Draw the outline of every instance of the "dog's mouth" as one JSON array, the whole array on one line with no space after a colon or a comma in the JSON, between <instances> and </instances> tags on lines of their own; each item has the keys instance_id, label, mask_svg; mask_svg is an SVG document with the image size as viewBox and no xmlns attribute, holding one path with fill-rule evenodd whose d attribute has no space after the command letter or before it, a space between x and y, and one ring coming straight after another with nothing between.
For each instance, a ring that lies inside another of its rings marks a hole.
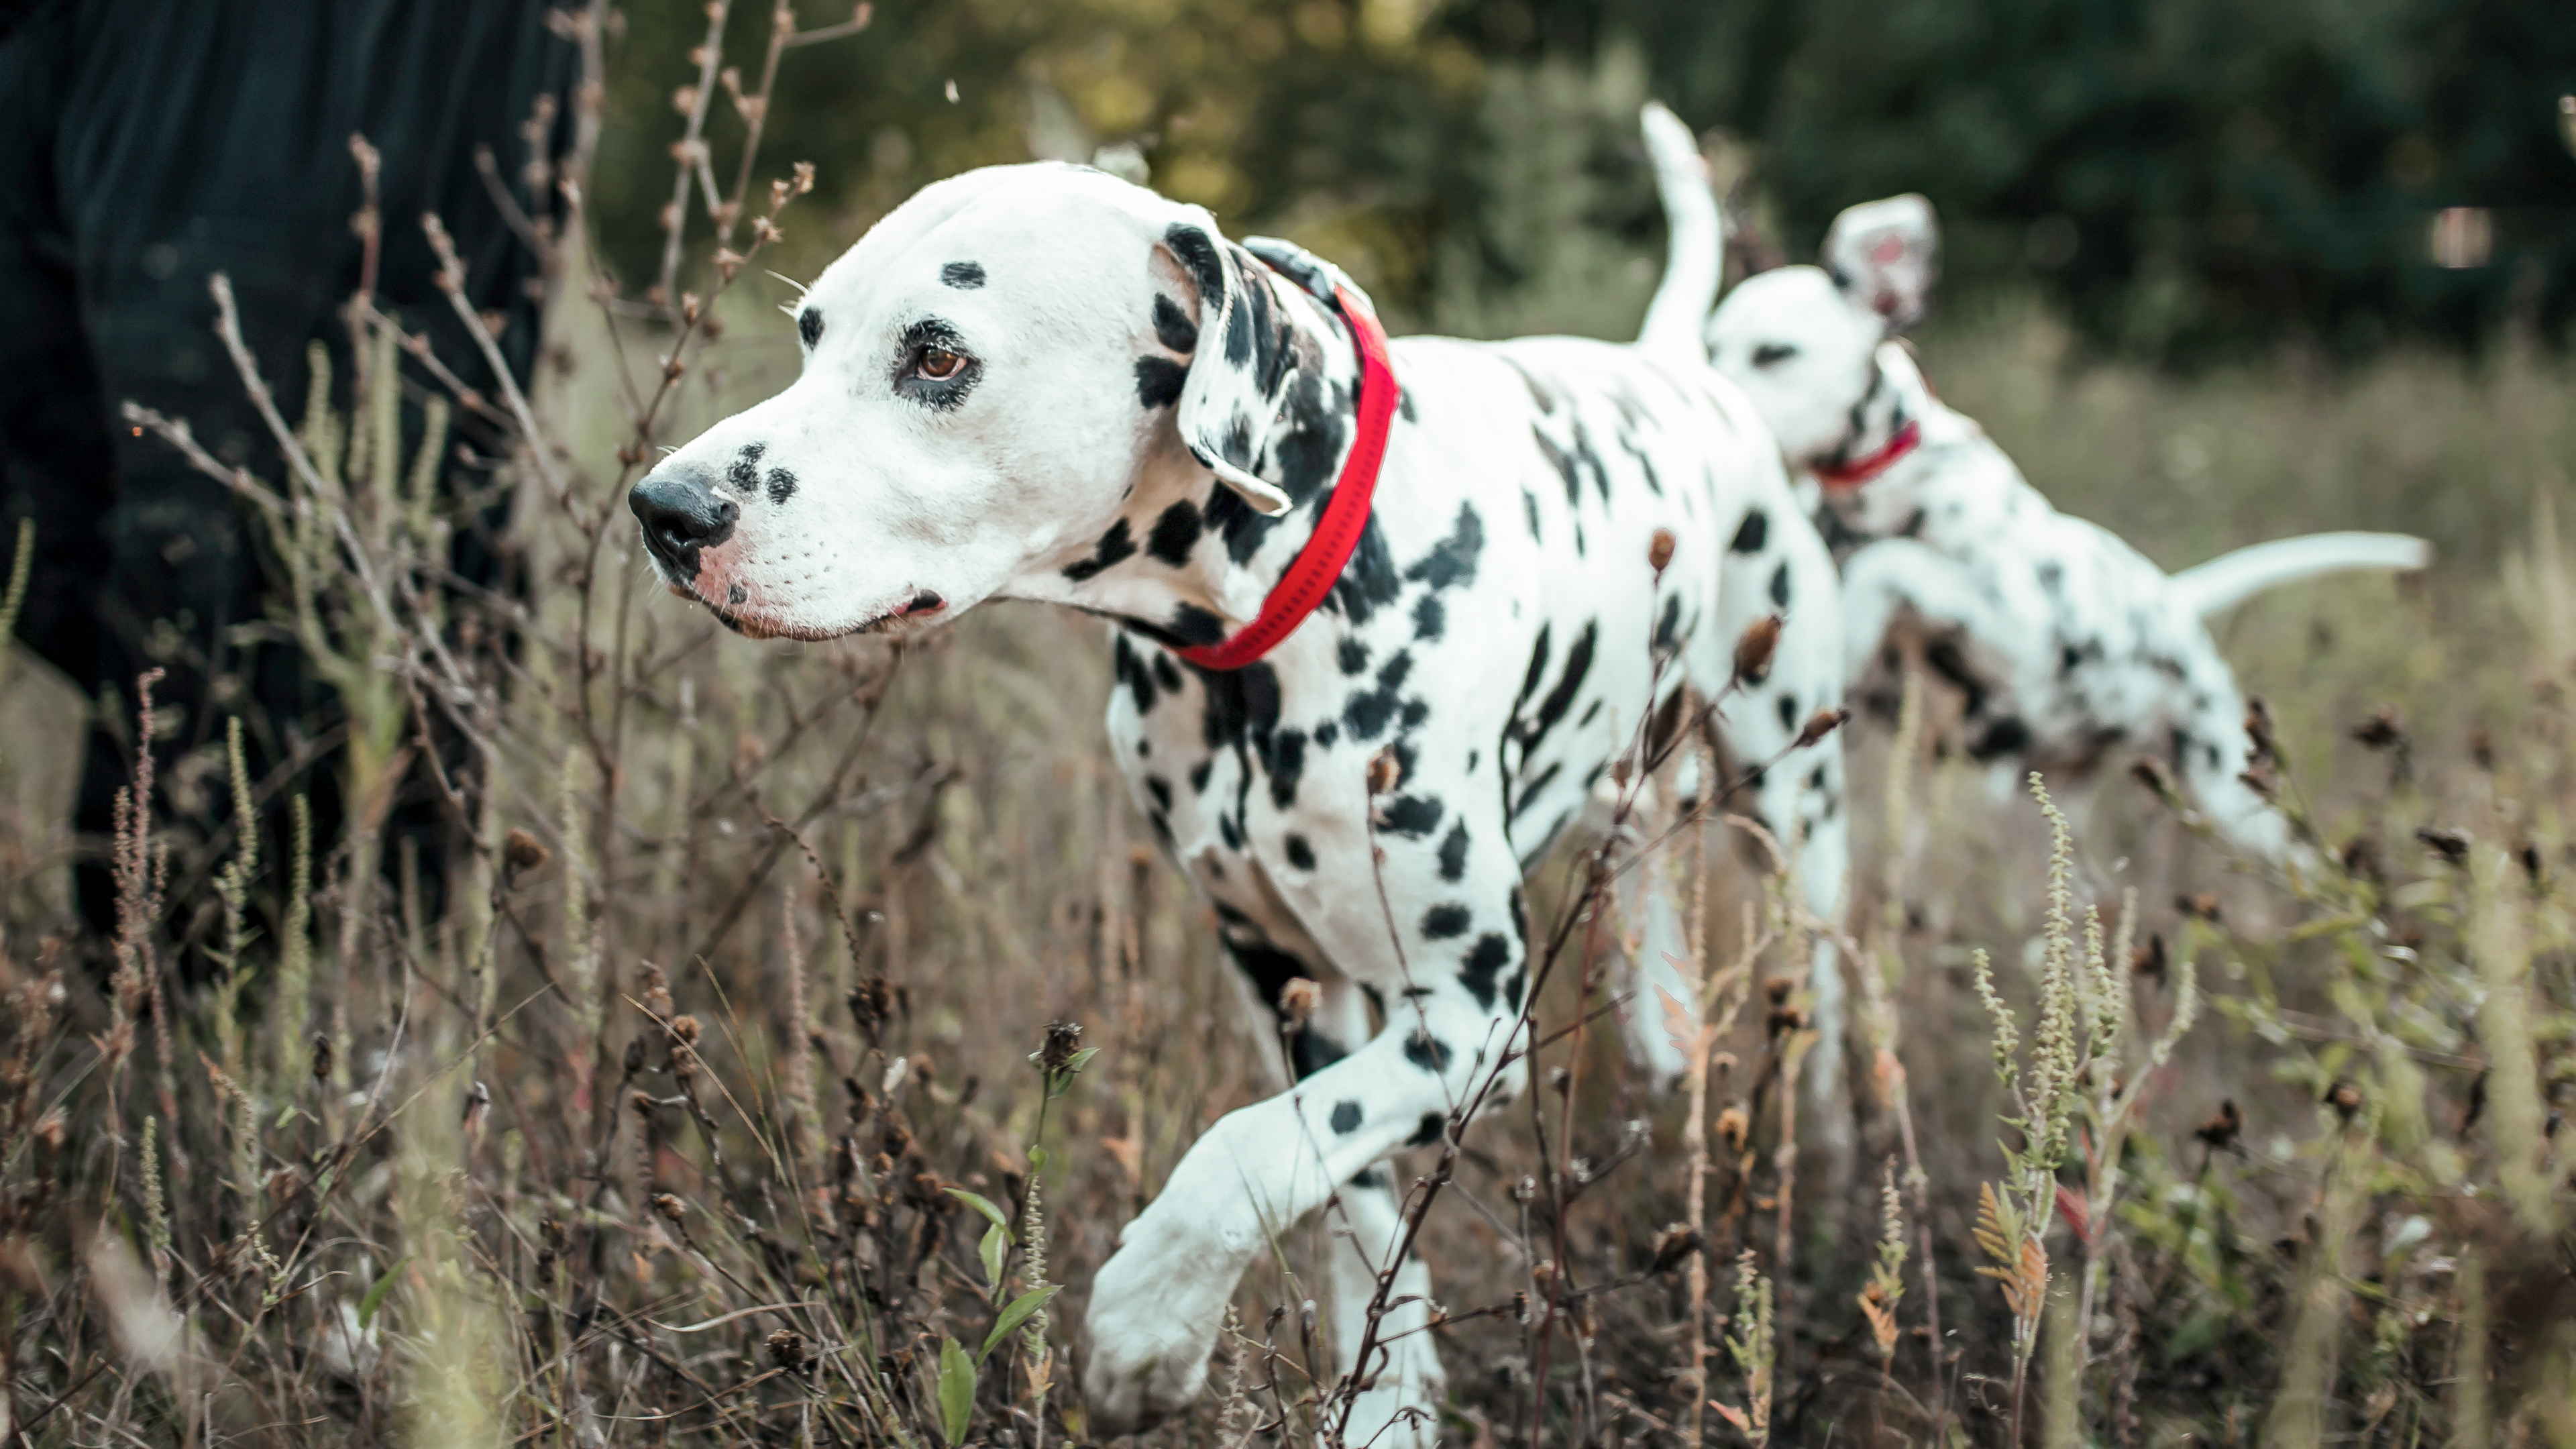
<instances>
[{"instance_id":1,"label":"dog's mouth","mask_svg":"<svg viewBox=\"0 0 2576 1449\"><path fill-rule=\"evenodd\" d=\"M885 634L927 623L947 612L945 597L930 589L914 588L903 601L886 610L853 624L822 626L801 624L768 616L744 606L739 585L728 590L729 601L721 604L700 595L694 588L664 580L674 596L703 605L731 631L743 637L758 640L789 640L816 643L863 634Z\"/></svg>"}]
</instances>

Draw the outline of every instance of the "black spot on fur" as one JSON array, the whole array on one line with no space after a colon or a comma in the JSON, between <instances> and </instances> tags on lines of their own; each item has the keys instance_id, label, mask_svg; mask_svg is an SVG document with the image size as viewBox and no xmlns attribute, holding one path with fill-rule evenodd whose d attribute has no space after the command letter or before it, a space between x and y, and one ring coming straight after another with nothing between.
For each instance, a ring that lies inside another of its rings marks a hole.
<instances>
[{"instance_id":1,"label":"black spot on fur","mask_svg":"<svg viewBox=\"0 0 2576 1449\"><path fill-rule=\"evenodd\" d=\"M1539 508L1535 495L1527 489L1522 490L1528 529L1531 537L1535 542L1541 535Z\"/></svg>"},{"instance_id":2,"label":"black spot on fur","mask_svg":"<svg viewBox=\"0 0 2576 1449\"><path fill-rule=\"evenodd\" d=\"M1588 674L1598 636L1598 619L1588 621L1568 651L1564 668L1557 683L1540 703L1535 718L1525 726L1520 726L1525 758L1565 715Z\"/></svg>"},{"instance_id":3,"label":"black spot on fur","mask_svg":"<svg viewBox=\"0 0 2576 1449\"><path fill-rule=\"evenodd\" d=\"M825 323L823 315L818 308L807 307L798 315L798 329L800 337L804 344L809 349L819 344L824 332Z\"/></svg>"},{"instance_id":4,"label":"black spot on fur","mask_svg":"<svg viewBox=\"0 0 2576 1449\"><path fill-rule=\"evenodd\" d=\"M1173 793L1168 782L1158 776L1149 775L1145 782L1148 793L1154 801L1157 808L1165 812L1169 811L1173 802Z\"/></svg>"},{"instance_id":5,"label":"black spot on fur","mask_svg":"<svg viewBox=\"0 0 2576 1449\"><path fill-rule=\"evenodd\" d=\"M1462 821L1454 825L1443 841L1438 853L1439 874L1442 880L1454 883L1463 877L1470 841L1466 826Z\"/></svg>"},{"instance_id":6,"label":"black spot on fur","mask_svg":"<svg viewBox=\"0 0 2576 1449\"><path fill-rule=\"evenodd\" d=\"M1078 582L1087 580L1134 554L1136 550L1128 521L1122 517L1099 539L1093 556L1068 566L1062 571L1065 578Z\"/></svg>"},{"instance_id":7,"label":"black spot on fur","mask_svg":"<svg viewBox=\"0 0 2576 1449\"><path fill-rule=\"evenodd\" d=\"M1679 594L1668 596L1653 635L1653 647L1659 651L1669 651L1676 646L1680 621L1681 601Z\"/></svg>"},{"instance_id":8,"label":"black spot on fur","mask_svg":"<svg viewBox=\"0 0 2576 1449\"><path fill-rule=\"evenodd\" d=\"M1133 367L1137 396L1141 406L1150 411L1173 405L1180 396L1186 381L1186 370L1181 364L1165 357L1149 354L1137 357Z\"/></svg>"},{"instance_id":9,"label":"black spot on fur","mask_svg":"<svg viewBox=\"0 0 2576 1449\"><path fill-rule=\"evenodd\" d=\"M1532 435L1545 459L1561 478L1570 504L1580 503L1580 474L1572 456L1560 449L1542 432L1533 426Z\"/></svg>"},{"instance_id":10,"label":"black spot on fur","mask_svg":"<svg viewBox=\"0 0 2576 1449\"><path fill-rule=\"evenodd\" d=\"M766 495L772 504L784 504L798 489L798 480L793 472L784 468L771 469L766 482Z\"/></svg>"},{"instance_id":11,"label":"black spot on fur","mask_svg":"<svg viewBox=\"0 0 2576 1449\"><path fill-rule=\"evenodd\" d=\"M1507 357L1505 361L1521 376L1534 402L1543 414L1556 411L1558 400L1554 392L1518 362Z\"/></svg>"},{"instance_id":12,"label":"black spot on fur","mask_svg":"<svg viewBox=\"0 0 2576 1449\"><path fill-rule=\"evenodd\" d=\"M1212 612L1193 604L1183 603L1174 610L1168 632L1184 646L1194 646L1217 643L1225 636L1223 620Z\"/></svg>"},{"instance_id":13,"label":"black spot on fur","mask_svg":"<svg viewBox=\"0 0 2576 1449\"><path fill-rule=\"evenodd\" d=\"M1113 641L1113 659L1114 675L1118 682L1129 687L1134 697L1136 710L1140 717L1150 713L1155 701L1155 686L1142 659L1131 646L1123 632Z\"/></svg>"},{"instance_id":14,"label":"black spot on fur","mask_svg":"<svg viewBox=\"0 0 2576 1449\"><path fill-rule=\"evenodd\" d=\"M2058 593L2062 587L2064 576L2063 564L2052 560L2040 564L2037 569L2037 578L2043 589L2052 594Z\"/></svg>"},{"instance_id":15,"label":"black spot on fur","mask_svg":"<svg viewBox=\"0 0 2576 1449\"><path fill-rule=\"evenodd\" d=\"M1215 245L1205 230L1176 222L1165 232L1165 243L1190 273L1199 291L1203 310L1224 294L1225 280L1221 259Z\"/></svg>"},{"instance_id":16,"label":"black spot on fur","mask_svg":"<svg viewBox=\"0 0 2576 1449\"><path fill-rule=\"evenodd\" d=\"M1185 565L1201 531L1201 513L1194 502L1185 499L1171 505L1158 518L1148 535L1147 552L1156 560L1177 568Z\"/></svg>"},{"instance_id":17,"label":"black spot on fur","mask_svg":"<svg viewBox=\"0 0 2576 1449\"><path fill-rule=\"evenodd\" d=\"M1347 676L1359 674L1366 669L1370 655L1368 645L1355 637L1344 637L1337 646L1337 663L1342 673Z\"/></svg>"},{"instance_id":18,"label":"black spot on fur","mask_svg":"<svg viewBox=\"0 0 2576 1449\"><path fill-rule=\"evenodd\" d=\"M1768 517L1762 509L1748 511L1729 545L1731 551L1744 554L1758 553L1767 545Z\"/></svg>"},{"instance_id":19,"label":"black spot on fur","mask_svg":"<svg viewBox=\"0 0 2576 1449\"><path fill-rule=\"evenodd\" d=\"M1405 1144L1411 1147L1428 1146L1441 1140L1446 1128L1445 1117L1436 1113L1425 1113L1421 1117L1416 1130Z\"/></svg>"},{"instance_id":20,"label":"black spot on fur","mask_svg":"<svg viewBox=\"0 0 2576 1449\"><path fill-rule=\"evenodd\" d=\"M1158 340L1172 351L1183 354L1192 354L1197 347L1198 329L1182 308L1169 297L1158 294L1155 299L1152 317L1153 328Z\"/></svg>"},{"instance_id":21,"label":"black spot on fur","mask_svg":"<svg viewBox=\"0 0 2576 1449\"><path fill-rule=\"evenodd\" d=\"M765 444L756 442L744 446L727 470L727 482L741 500L747 502L758 496L760 489L758 464L765 451Z\"/></svg>"},{"instance_id":22,"label":"black spot on fur","mask_svg":"<svg viewBox=\"0 0 2576 1449\"><path fill-rule=\"evenodd\" d=\"M1212 757L1204 759L1190 769L1187 779L1194 794L1204 794L1211 777L1214 761Z\"/></svg>"},{"instance_id":23,"label":"black spot on fur","mask_svg":"<svg viewBox=\"0 0 2576 1449\"><path fill-rule=\"evenodd\" d=\"M1445 630L1445 612L1440 600L1434 594L1426 593L1417 598L1413 611L1414 638L1427 642L1435 642L1442 638Z\"/></svg>"},{"instance_id":24,"label":"black spot on fur","mask_svg":"<svg viewBox=\"0 0 2576 1449\"><path fill-rule=\"evenodd\" d=\"M986 274L980 264L970 261L956 261L945 264L941 271L941 280L945 285L962 290L972 290L982 287L986 281Z\"/></svg>"},{"instance_id":25,"label":"black spot on fur","mask_svg":"<svg viewBox=\"0 0 2576 1449\"><path fill-rule=\"evenodd\" d=\"M1314 742L1320 747L1329 748L1339 742L1339 725L1331 721L1326 721L1316 727L1313 733Z\"/></svg>"},{"instance_id":26,"label":"black spot on fur","mask_svg":"<svg viewBox=\"0 0 2576 1449\"><path fill-rule=\"evenodd\" d=\"M1418 1027L1407 1039L1403 1050L1407 1060L1423 1070L1436 1074L1445 1071L1453 1055L1450 1047L1433 1036L1425 1029Z\"/></svg>"},{"instance_id":27,"label":"black spot on fur","mask_svg":"<svg viewBox=\"0 0 2576 1449\"><path fill-rule=\"evenodd\" d=\"M1543 621L1535 637L1532 654L1525 673L1524 681L1516 698L1512 713L1516 718L1536 691L1544 675L1549 660L1551 625Z\"/></svg>"},{"instance_id":28,"label":"black spot on fur","mask_svg":"<svg viewBox=\"0 0 2576 1449\"><path fill-rule=\"evenodd\" d=\"M1342 719L1353 738L1359 740L1374 739L1384 732L1399 706L1399 691L1409 674L1411 659L1409 651L1399 650L1378 669L1375 688L1354 694L1345 704Z\"/></svg>"},{"instance_id":29,"label":"black spot on fur","mask_svg":"<svg viewBox=\"0 0 2576 1449\"><path fill-rule=\"evenodd\" d=\"M1391 800L1384 808L1381 829L1388 833L1418 839L1434 831L1443 815L1443 808L1437 801L1418 796L1404 795Z\"/></svg>"},{"instance_id":30,"label":"black spot on fur","mask_svg":"<svg viewBox=\"0 0 2576 1449\"><path fill-rule=\"evenodd\" d=\"M1785 694L1777 701L1777 708L1782 730L1795 730L1798 726L1798 715L1796 702L1793 696Z\"/></svg>"},{"instance_id":31,"label":"black spot on fur","mask_svg":"<svg viewBox=\"0 0 2576 1449\"><path fill-rule=\"evenodd\" d=\"M1426 584L1435 591L1471 584L1474 579L1484 537L1480 516L1471 505L1462 504L1449 536L1404 571L1406 581Z\"/></svg>"},{"instance_id":32,"label":"black spot on fur","mask_svg":"<svg viewBox=\"0 0 2576 1449\"><path fill-rule=\"evenodd\" d=\"M1285 811L1293 804L1304 766L1307 737L1301 730L1279 730L1272 738L1269 751L1270 793L1275 807Z\"/></svg>"},{"instance_id":33,"label":"black spot on fur","mask_svg":"<svg viewBox=\"0 0 2576 1449\"><path fill-rule=\"evenodd\" d=\"M1425 938L1435 940L1452 938L1464 934L1472 919L1470 910L1464 905L1449 903L1432 906L1426 911L1421 922L1421 932Z\"/></svg>"},{"instance_id":34,"label":"black spot on fur","mask_svg":"<svg viewBox=\"0 0 2576 1449\"><path fill-rule=\"evenodd\" d=\"M2006 717L1992 722L1970 747L1970 757L1982 761L2017 753L2028 746L2033 737L2026 723L2017 717Z\"/></svg>"},{"instance_id":35,"label":"black spot on fur","mask_svg":"<svg viewBox=\"0 0 2576 1449\"><path fill-rule=\"evenodd\" d=\"M1329 1120L1331 1128L1337 1135L1348 1135L1362 1124L1364 1113L1359 1103L1351 1099L1337 1102L1331 1112Z\"/></svg>"},{"instance_id":36,"label":"black spot on fur","mask_svg":"<svg viewBox=\"0 0 2576 1449\"><path fill-rule=\"evenodd\" d=\"M1776 607L1785 609L1789 605L1791 595L1788 564L1784 561L1775 570L1768 587L1768 592Z\"/></svg>"},{"instance_id":37,"label":"black spot on fur","mask_svg":"<svg viewBox=\"0 0 2576 1449\"><path fill-rule=\"evenodd\" d=\"M1155 681L1165 692L1177 694L1183 685L1179 668L1169 654L1157 653L1152 657L1151 667Z\"/></svg>"},{"instance_id":38,"label":"black spot on fur","mask_svg":"<svg viewBox=\"0 0 2576 1449\"><path fill-rule=\"evenodd\" d=\"M1292 833L1285 838L1284 845L1285 858L1296 869L1311 871L1316 867L1316 858L1310 844L1303 836Z\"/></svg>"},{"instance_id":39,"label":"black spot on fur","mask_svg":"<svg viewBox=\"0 0 2576 1449\"><path fill-rule=\"evenodd\" d=\"M1489 1010L1494 1006L1497 979L1503 968L1510 963L1513 955L1509 939L1498 933L1488 933L1479 937L1462 964L1460 979L1482 1007Z\"/></svg>"},{"instance_id":40,"label":"black spot on fur","mask_svg":"<svg viewBox=\"0 0 2576 1449\"><path fill-rule=\"evenodd\" d=\"M1372 514L1347 565L1328 596L1326 607L1334 609L1355 625L1364 624L1378 608L1394 601L1400 590L1393 559L1377 519Z\"/></svg>"}]
</instances>

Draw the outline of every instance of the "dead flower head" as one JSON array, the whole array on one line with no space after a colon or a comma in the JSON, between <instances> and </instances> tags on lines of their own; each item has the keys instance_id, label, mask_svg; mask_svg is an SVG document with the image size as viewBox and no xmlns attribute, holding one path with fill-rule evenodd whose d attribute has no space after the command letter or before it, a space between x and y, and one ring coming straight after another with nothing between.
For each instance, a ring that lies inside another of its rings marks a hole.
<instances>
[{"instance_id":1,"label":"dead flower head","mask_svg":"<svg viewBox=\"0 0 2576 1449\"><path fill-rule=\"evenodd\" d=\"M1056 1020L1046 1027L1042 1046L1034 1059L1041 1070L1050 1073L1065 1070L1079 1051L1082 1027L1072 1021Z\"/></svg>"},{"instance_id":2,"label":"dead flower head","mask_svg":"<svg viewBox=\"0 0 2576 1449\"><path fill-rule=\"evenodd\" d=\"M1742 632L1736 645L1733 664L1735 681L1746 686L1759 685L1768 677L1784 623L1781 615L1774 613L1759 617Z\"/></svg>"},{"instance_id":3,"label":"dead flower head","mask_svg":"<svg viewBox=\"0 0 2576 1449\"><path fill-rule=\"evenodd\" d=\"M544 867L550 858L550 851L539 839L525 829L513 828L506 834L503 852L507 874L513 876Z\"/></svg>"},{"instance_id":4,"label":"dead flower head","mask_svg":"<svg viewBox=\"0 0 2576 1449\"><path fill-rule=\"evenodd\" d=\"M1670 564L1676 545L1675 534L1668 528L1657 528L1652 535L1648 556L1649 563L1656 575L1660 576Z\"/></svg>"},{"instance_id":5,"label":"dead flower head","mask_svg":"<svg viewBox=\"0 0 2576 1449\"><path fill-rule=\"evenodd\" d=\"M1403 767L1391 745L1378 750L1370 759L1367 766L1366 783L1368 792L1372 797L1390 794L1400 787L1403 777Z\"/></svg>"},{"instance_id":6,"label":"dead flower head","mask_svg":"<svg viewBox=\"0 0 2576 1449\"><path fill-rule=\"evenodd\" d=\"M1657 1238L1654 1255L1649 1271L1651 1275L1660 1276L1674 1271L1692 1255L1701 1252L1704 1246L1704 1237L1700 1230L1683 1223L1676 1223L1666 1227Z\"/></svg>"},{"instance_id":7,"label":"dead flower head","mask_svg":"<svg viewBox=\"0 0 2576 1449\"><path fill-rule=\"evenodd\" d=\"M2376 750L2405 750L2410 743L2403 712L2394 704L2385 704L2350 731L2351 738L2368 748Z\"/></svg>"},{"instance_id":8,"label":"dead flower head","mask_svg":"<svg viewBox=\"0 0 2576 1449\"><path fill-rule=\"evenodd\" d=\"M1820 742L1848 721L1851 712L1845 707L1835 706L1818 709L1808 718L1796 740L1793 748L1805 748Z\"/></svg>"}]
</instances>

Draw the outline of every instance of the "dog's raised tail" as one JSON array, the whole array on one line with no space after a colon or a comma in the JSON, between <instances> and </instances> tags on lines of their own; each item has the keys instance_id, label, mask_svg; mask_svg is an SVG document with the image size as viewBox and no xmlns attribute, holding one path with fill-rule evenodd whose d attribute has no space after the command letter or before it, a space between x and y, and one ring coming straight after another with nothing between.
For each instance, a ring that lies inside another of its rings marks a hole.
<instances>
[{"instance_id":1,"label":"dog's raised tail","mask_svg":"<svg viewBox=\"0 0 2576 1449\"><path fill-rule=\"evenodd\" d=\"M2171 576L2171 585L2200 618L2217 614L2261 591L2313 577L2349 571L2415 571L2429 564L2432 549L2426 541L2409 535L2365 532L2330 532L2286 538L2238 549Z\"/></svg>"},{"instance_id":2,"label":"dog's raised tail","mask_svg":"<svg viewBox=\"0 0 2576 1449\"><path fill-rule=\"evenodd\" d=\"M1697 140L1686 125L1660 103L1650 101L1642 108L1641 127L1668 223L1668 263L1639 332L1638 346L1669 361L1706 365L1702 330L1719 290L1724 254L1724 234L1722 217Z\"/></svg>"}]
</instances>

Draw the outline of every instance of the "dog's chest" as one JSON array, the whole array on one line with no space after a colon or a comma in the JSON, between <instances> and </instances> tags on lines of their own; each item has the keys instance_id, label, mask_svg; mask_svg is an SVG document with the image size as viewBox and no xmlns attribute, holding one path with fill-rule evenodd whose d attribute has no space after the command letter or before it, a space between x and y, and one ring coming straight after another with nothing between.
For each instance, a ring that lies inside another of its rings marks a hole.
<instances>
[{"instance_id":1,"label":"dog's chest","mask_svg":"<svg viewBox=\"0 0 2576 1449\"><path fill-rule=\"evenodd\" d=\"M1473 847L1530 856L1571 819L1638 724L1657 688L1676 689L1713 611L1724 435L1652 426L1642 387L1620 398L1568 385L1544 357L1510 379L1512 406L1499 408L1418 361L1407 373L1413 408L1390 449L1377 518L1331 602L1266 661L1229 673L1195 671L1148 642L1121 633L1112 648L1117 681L1109 722L1113 747L1150 827L1212 901L1231 940L1301 952L1321 911L1379 910L1371 842L1423 846L1438 881L1455 882ZM1397 787L1372 802L1364 783L1371 757L1383 751L1396 767ZM1658 528L1674 533L1675 562L1659 580L1648 556Z\"/></svg>"}]
</instances>

